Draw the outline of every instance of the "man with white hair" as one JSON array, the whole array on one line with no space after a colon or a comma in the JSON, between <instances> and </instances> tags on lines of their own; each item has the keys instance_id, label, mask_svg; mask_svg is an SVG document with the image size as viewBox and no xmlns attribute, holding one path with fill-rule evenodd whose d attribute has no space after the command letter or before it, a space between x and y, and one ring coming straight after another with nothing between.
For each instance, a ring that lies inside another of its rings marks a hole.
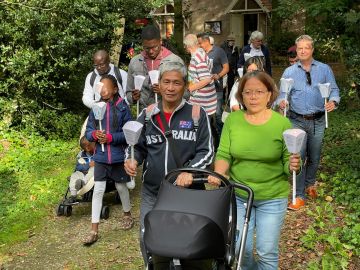
<instances>
[{"instance_id":1,"label":"man with white hair","mask_svg":"<svg viewBox=\"0 0 360 270\"><path fill-rule=\"evenodd\" d=\"M190 97L189 101L193 104L195 104L203 107L207 113L209 117L211 125L212 133L215 141L215 145L218 145L219 141L219 136L217 136L216 124L216 120L215 115L217 107L217 95L216 90L213 79L212 80L210 59L204 50L199 46L197 36L193 34L188 34L184 39L183 43L185 48L187 52L191 54L191 57L188 70L188 89L190 93Z\"/></svg>"},{"instance_id":2,"label":"man with white hair","mask_svg":"<svg viewBox=\"0 0 360 270\"><path fill-rule=\"evenodd\" d=\"M264 34L259 31L254 31L253 33L252 31L249 41L249 45L245 46L242 51L239 58L238 64L238 68L239 68L243 67L246 60L244 55L246 53L250 55L250 57L259 56L264 57L265 66L265 70L271 77L272 73L269 49L264 45L263 44Z\"/></svg>"}]
</instances>

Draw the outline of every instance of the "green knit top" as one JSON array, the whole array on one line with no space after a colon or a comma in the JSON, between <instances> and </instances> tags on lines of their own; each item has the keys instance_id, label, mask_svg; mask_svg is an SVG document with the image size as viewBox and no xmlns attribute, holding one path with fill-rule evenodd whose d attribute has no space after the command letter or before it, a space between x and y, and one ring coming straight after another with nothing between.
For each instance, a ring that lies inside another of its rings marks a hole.
<instances>
[{"instance_id":1,"label":"green knit top","mask_svg":"<svg viewBox=\"0 0 360 270\"><path fill-rule=\"evenodd\" d=\"M223 160L228 162L230 166L229 171L230 178L239 183L247 185L254 190L254 200L264 200L282 198L287 198L289 191L288 179L289 171L289 155L282 135L285 130L291 128L290 120L273 111L271 117L266 123L259 125L250 124L245 118L245 111L241 111L232 112L225 121L221 136L220 143L216 156L216 160ZM237 195L245 195L240 190L236 190Z\"/></svg>"}]
</instances>

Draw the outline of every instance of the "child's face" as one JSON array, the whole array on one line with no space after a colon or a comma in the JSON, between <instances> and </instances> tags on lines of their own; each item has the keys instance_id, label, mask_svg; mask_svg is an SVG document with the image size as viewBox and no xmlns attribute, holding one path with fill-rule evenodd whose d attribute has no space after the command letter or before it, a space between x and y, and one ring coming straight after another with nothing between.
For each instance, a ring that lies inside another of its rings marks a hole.
<instances>
[{"instance_id":1,"label":"child's face","mask_svg":"<svg viewBox=\"0 0 360 270\"><path fill-rule=\"evenodd\" d=\"M103 101L106 102L113 100L114 97L118 90L117 87L114 87L112 81L109 79L104 79L101 81L103 84L103 88L102 86L101 92L100 94Z\"/></svg>"},{"instance_id":2,"label":"child's face","mask_svg":"<svg viewBox=\"0 0 360 270\"><path fill-rule=\"evenodd\" d=\"M93 154L95 149L95 143L93 142L87 142L84 147L84 150L85 152Z\"/></svg>"}]
</instances>

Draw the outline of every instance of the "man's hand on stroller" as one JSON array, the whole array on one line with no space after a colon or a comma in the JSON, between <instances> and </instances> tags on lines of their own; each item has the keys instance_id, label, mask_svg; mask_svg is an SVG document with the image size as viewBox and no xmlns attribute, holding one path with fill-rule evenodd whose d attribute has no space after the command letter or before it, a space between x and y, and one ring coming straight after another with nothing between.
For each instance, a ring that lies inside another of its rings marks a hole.
<instances>
[{"instance_id":1,"label":"man's hand on stroller","mask_svg":"<svg viewBox=\"0 0 360 270\"><path fill-rule=\"evenodd\" d=\"M132 159L128 159L126 160L125 160L124 164L124 168L126 172L129 176L133 176L135 177L137 173L137 168L138 162L136 160Z\"/></svg>"},{"instance_id":2,"label":"man's hand on stroller","mask_svg":"<svg viewBox=\"0 0 360 270\"><path fill-rule=\"evenodd\" d=\"M184 187L189 187L193 182L193 177L191 173L183 172L180 174L179 174L176 180L176 185Z\"/></svg>"}]
</instances>

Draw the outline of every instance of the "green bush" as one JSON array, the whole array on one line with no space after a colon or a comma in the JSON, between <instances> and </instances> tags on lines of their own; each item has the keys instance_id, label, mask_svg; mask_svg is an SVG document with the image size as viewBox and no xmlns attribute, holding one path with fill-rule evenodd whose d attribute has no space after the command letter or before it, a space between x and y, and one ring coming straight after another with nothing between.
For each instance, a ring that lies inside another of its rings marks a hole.
<instances>
[{"instance_id":1,"label":"green bush","mask_svg":"<svg viewBox=\"0 0 360 270\"><path fill-rule=\"evenodd\" d=\"M147 1L125 0L80 0L76 1L64 0L43 1L29 0L25 2L9 1L0 1L0 8L0 104L6 104L0 107L2 112L0 119L2 128L9 126L24 127L28 128L32 121L42 134L48 133L43 127L48 126L52 129L57 129L62 127L53 123L57 111L51 108L67 108L67 112L77 114L88 110L81 104L81 95L86 74L92 69L92 54L99 49L110 49L111 41L115 38L114 29L121 26L120 18L124 17L127 24L133 24L136 18L140 18L150 10L151 3ZM67 121L71 118L68 114L60 113L61 123L67 125ZM46 123L42 124L30 118L40 118ZM67 133L72 132L67 128L61 132Z\"/></svg>"}]
</instances>

